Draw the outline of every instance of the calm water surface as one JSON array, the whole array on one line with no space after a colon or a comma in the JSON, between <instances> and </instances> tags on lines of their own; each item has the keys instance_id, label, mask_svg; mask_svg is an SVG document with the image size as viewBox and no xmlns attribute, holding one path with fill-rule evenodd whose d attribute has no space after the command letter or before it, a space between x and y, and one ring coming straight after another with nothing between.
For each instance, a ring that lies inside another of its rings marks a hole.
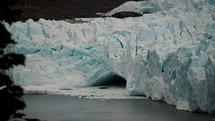
<instances>
[{"instance_id":1,"label":"calm water surface","mask_svg":"<svg viewBox=\"0 0 215 121\"><path fill-rule=\"evenodd\" d=\"M112 100L90 99L74 97L69 96L51 95L26 95L23 97L26 103L27 107L23 112L30 118L37 118L49 121L215 121L215 115L210 115L176 110L175 107L169 105L161 102L158 102L145 99L138 99L130 100L132 99Z\"/></svg>"}]
</instances>

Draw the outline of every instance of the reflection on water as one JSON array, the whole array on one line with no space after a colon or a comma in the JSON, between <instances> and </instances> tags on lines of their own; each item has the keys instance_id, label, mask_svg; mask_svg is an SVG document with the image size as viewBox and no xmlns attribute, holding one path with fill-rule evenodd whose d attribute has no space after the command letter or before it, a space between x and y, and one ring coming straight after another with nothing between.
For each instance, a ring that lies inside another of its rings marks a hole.
<instances>
[{"instance_id":1,"label":"reflection on water","mask_svg":"<svg viewBox=\"0 0 215 121\"><path fill-rule=\"evenodd\" d=\"M43 119L49 121L211 121L215 120L215 116L213 115L202 114L176 110L175 107L169 105L161 102L158 102L145 99L122 99L110 100L94 99L90 99L74 97L67 96L49 95L25 95L24 100L26 101L27 107L23 112L29 117L34 118L38 118Z\"/></svg>"}]
</instances>

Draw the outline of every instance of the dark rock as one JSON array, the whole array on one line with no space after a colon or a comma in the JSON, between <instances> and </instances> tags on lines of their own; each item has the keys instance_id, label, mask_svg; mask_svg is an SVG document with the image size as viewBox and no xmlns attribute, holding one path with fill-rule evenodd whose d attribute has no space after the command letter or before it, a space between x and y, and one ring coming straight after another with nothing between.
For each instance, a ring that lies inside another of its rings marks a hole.
<instances>
[{"instance_id":1,"label":"dark rock","mask_svg":"<svg viewBox=\"0 0 215 121\"><path fill-rule=\"evenodd\" d=\"M111 17L120 18L133 17L140 17L143 15L141 14L136 12L130 11L121 11L123 12L119 12L112 15Z\"/></svg>"},{"instance_id":2,"label":"dark rock","mask_svg":"<svg viewBox=\"0 0 215 121\"><path fill-rule=\"evenodd\" d=\"M110 87L104 86L103 87L99 87L99 89L108 89Z\"/></svg>"}]
</instances>

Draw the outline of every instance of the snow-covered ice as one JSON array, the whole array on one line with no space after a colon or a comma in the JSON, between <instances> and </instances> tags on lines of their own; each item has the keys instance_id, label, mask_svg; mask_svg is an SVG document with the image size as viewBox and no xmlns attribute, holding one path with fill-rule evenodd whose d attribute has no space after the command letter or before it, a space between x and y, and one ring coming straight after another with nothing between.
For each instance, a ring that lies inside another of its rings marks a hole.
<instances>
[{"instance_id":1,"label":"snow-covered ice","mask_svg":"<svg viewBox=\"0 0 215 121\"><path fill-rule=\"evenodd\" d=\"M32 20L24 22L16 22L10 26L6 24L7 29L12 33L13 37L19 44L9 46L11 51L25 54L27 58L25 66L18 66L9 72L15 83L25 88L46 87L45 90L51 90L56 91L94 85L108 77L115 75L122 77L127 80L126 91L126 95L143 95L150 97L154 100L161 100L173 105L178 109L193 111L198 110L210 113L215 113L215 5L215 0L152 0L144 2L135 3L139 7L134 7L133 3L125 3L124 7L118 8L106 14L129 9L138 12L143 13L143 17L118 19L109 17L92 19L87 23L81 23L73 24L63 21L54 21L42 19L36 22Z\"/></svg>"}]
</instances>

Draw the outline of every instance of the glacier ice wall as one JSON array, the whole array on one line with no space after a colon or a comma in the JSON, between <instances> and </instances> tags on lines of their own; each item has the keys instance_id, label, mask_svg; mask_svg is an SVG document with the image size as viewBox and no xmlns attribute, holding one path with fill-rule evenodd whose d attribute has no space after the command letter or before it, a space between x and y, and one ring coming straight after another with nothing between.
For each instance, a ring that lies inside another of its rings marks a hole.
<instances>
[{"instance_id":1,"label":"glacier ice wall","mask_svg":"<svg viewBox=\"0 0 215 121\"><path fill-rule=\"evenodd\" d=\"M105 18L96 18L87 23L77 24L72 24L62 21L54 21L41 19L36 22L29 20L25 22L16 22L10 26L6 24L5 25L12 34L14 39L19 43L15 45L11 45L10 50L19 53L25 54L27 58L25 66L16 67L10 71L15 83L24 86L43 86L57 90L62 88L66 88L80 86L88 86L93 85L103 78L113 75L117 75L126 79L127 83L126 89L128 95L145 95L155 100L161 100L173 105L178 109L193 111L199 110L204 112L215 113L215 8L213 0L152 0L143 3L141 7L142 11L148 10L152 11L151 14L145 14L141 17L133 18L116 19L111 17Z\"/></svg>"}]
</instances>

